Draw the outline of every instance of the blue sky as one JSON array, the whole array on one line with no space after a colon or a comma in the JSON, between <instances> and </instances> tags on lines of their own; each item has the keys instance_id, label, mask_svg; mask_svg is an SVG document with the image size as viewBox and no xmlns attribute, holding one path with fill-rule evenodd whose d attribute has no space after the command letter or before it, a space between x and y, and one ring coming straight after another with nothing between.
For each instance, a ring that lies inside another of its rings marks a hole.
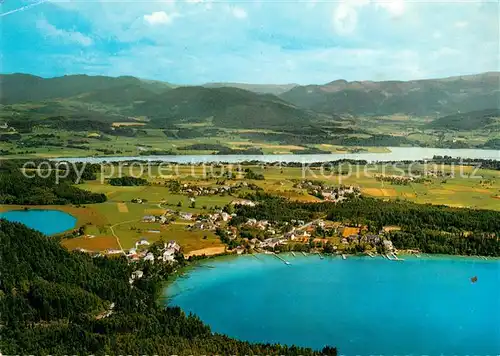
<instances>
[{"instance_id":1,"label":"blue sky","mask_svg":"<svg viewBox=\"0 0 500 356\"><path fill-rule=\"evenodd\" d=\"M380 1L358 0L335 1L307 0L296 1L264 0L247 1L181 0L123 1L109 0L63 1L5 0L1 6L1 50L0 73L25 72L47 77L80 73L116 76L129 75L181 84L198 84L208 82L280 83L319 84L339 79L356 80L406 80L467 74L499 70L499 3L471 1L414 1L392 0Z\"/></svg>"}]
</instances>

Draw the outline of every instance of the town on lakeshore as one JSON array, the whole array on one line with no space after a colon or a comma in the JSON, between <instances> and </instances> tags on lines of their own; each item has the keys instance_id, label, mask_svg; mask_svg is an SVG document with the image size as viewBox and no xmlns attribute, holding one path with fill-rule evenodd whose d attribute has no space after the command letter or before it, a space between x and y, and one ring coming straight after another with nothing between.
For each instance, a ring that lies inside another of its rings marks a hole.
<instances>
[{"instance_id":1,"label":"town on lakeshore","mask_svg":"<svg viewBox=\"0 0 500 356\"><path fill-rule=\"evenodd\" d=\"M180 165L160 174L159 163L148 163L147 175L140 176L145 171L139 161L122 163L119 170L114 165L81 164L82 180L75 186L89 192L88 203L82 202L56 207L78 218L74 231L58 234L64 247L98 256L126 256L128 261L175 262L175 256L181 254L190 260L215 255L293 252L338 255L346 259L350 254L379 255L390 260L404 261L402 254L442 253L495 256L497 250L485 250L483 241L496 242L499 233L491 221L485 226L461 223L452 230L432 218L443 215L443 220L463 214L481 220L499 213L470 207L480 201L483 209L488 206L498 211L499 187L498 161L481 161L481 168L474 167L476 160L465 164L450 158L437 157L429 162L408 162L391 165L371 164L371 174L359 176L345 172L345 161L329 162L326 171L324 165L312 164L306 172L297 164L284 164L247 162L239 165L217 163L208 173L204 165ZM469 236L468 241L477 241L482 247L463 245L459 236ZM53 174L64 167L78 171L78 166L67 166L52 162ZM37 208L49 208L43 197L34 197ZM428 239L446 239L439 249ZM416 231L423 235L419 241L414 240ZM411 175L397 173L409 169L413 169ZM15 208L22 209L28 205L18 204ZM67 174L69 180L81 178ZM140 278L141 274L136 273L131 280ZM370 164L361 162L362 170ZM9 205L2 205L3 210L9 209ZM26 173L33 170L22 168Z\"/></svg>"}]
</instances>

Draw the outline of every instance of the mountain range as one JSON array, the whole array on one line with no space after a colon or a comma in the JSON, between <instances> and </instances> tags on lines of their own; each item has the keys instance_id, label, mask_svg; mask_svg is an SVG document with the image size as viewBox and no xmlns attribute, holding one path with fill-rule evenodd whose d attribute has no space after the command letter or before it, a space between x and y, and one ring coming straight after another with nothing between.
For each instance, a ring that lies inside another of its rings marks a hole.
<instances>
[{"instance_id":1,"label":"mountain range","mask_svg":"<svg viewBox=\"0 0 500 356\"><path fill-rule=\"evenodd\" d=\"M0 76L0 99L5 111L20 103L34 103L38 113L59 115L57 107L64 108L65 115L75 107L81 117L81 109L85 104L88 111L97 110L100 115L117 115L125 117L145 117L158 125L211 120L215 125L236 128L267 128L306 125L315 121L339 121L342 117L371 116L381 116L397 114L433 118L469 112L477 113L467 117L479 117L477 122L486 125L491 124L480 111L485 110L496 115L500 105L500 72L489 72L481 74L448 78L407 81L353 81L338 80L322 85L259 85L235 83L210 83L199 86L180 86L165 82L146 80L129 76L114 77L79 75L70 75L52 78L44 78L26 74L6 74ZM444 127L437 122L432 128ZM97 109L88 104L95 104Z\"/></svg>"},{"instance_id":2,"label":"mountain range","mask_svg":"<svg viewBox=\"0 0 500 356\"><path fill-rule=\"evenodd\" d=\"M298 86L282 94L282 98L298 106L320 112L327 113L349 113L355 115L382 115L403 114L419 116L433 116L500 107L500 72L490 72L482 74L447 78L409 81L384 81L380 82L366 81L360 81L348 82L344 80L337 80L324 85L316 85Z\"/></svg>"}]
</instances>

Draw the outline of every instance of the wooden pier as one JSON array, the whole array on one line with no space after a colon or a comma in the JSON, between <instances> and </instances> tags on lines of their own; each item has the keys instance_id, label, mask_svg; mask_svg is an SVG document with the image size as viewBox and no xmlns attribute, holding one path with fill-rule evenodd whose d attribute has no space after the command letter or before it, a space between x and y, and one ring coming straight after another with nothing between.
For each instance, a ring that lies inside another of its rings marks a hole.
<instances>
[{"instance_id":1,"label":"wooden pier","mask_svg":"<svg viewBox=\"0 0 500 356\"><path fill-rule=\"evenodd\" d=\"M287 261L277 254L275 252L274 255L275 256L287 265L291 265L291 263Z\"/></svg>"}]
</instances>

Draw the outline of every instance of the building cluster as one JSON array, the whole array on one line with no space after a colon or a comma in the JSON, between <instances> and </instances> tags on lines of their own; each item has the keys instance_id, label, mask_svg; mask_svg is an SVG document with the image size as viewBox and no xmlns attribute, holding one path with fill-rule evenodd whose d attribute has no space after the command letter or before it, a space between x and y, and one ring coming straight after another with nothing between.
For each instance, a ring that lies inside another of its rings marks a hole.
<instances>
[{"instance_id":1,"label":"building cluster","mask_svg":"<svg viewBox=\"0 0 500 356\"><path fill-rule=\"evenodd\" d=\"M387 175L374 175L375 179L378 181L388 182L395 185L407 185L411 183L421 183L425 181L425 179L421 177L409 176Z\"/></svg>"},{"instance_id":2,"label":"building cluster","mask_svg":"<svg viewBox=\"0 0 500 356\"><path fill-rule=\"evenodd\" d=\"M253 207L257 205L257 203L253 201L245 199L236 199L231 202L231 205L238 206L238 205L247 206Z\"/></svg>"},{"instance_id":3,"label":"building cluster","mask_svg":"<svg viewBox=\"0 0 500 356\"><path fill-rule=\"evenodd\" d=\"M336 202L344 200L350 197L360 196L360 192L359 188L353 186L349 186L341 185L336 187L330 186L321 181L309 180L302 180L296 182L293 187L299 189L305 189L309 194L320 198L324 200L329 201Z\"/></svg>"},{"instance_id":4,"label":"building cluster","mask_svg":"<svg viewBox=\"0 0 500 356\"><path fill-rule=\"evenodd\" d=\"M169 241L168 243L164 243L163 247L159 249L160 255L156 256L151 252L146 249L140 247L143 246L149 246L150 244L147 239L142 238L135 243L135 247L128 250L127 257L132 260L135 261L141 260L153 262L156 260L161 260L164 262L173 262L174 260L175 253L180 251L180 245L173 241Z\"/></svg>"},{"instance_id":5,"label":"building cluster","mask_svg":"<svg viewBox=\"0 0 500 356\"><path fill-rule=\"evenodd\" d=\"M273 232L270 237L268 233L264 239L260 238L244 239L245 245L252 249L273 249L278 245L284 245L291 242L307 243L311 242L325 244L333 240L324 237L327 236L335 236L340 238L340 245L348 246L354 244L370 244L373 246L383 245L385 251L390 252L395 251L391 241L385 238L384 229L377 234L368 233L366 226L358 227L347 226L338 222L325 221L321 219L306 223L301 220L293 220L279 227L265 220L259 221L252 219L248 219L244 225L255 227L259 226L259 229ZM235 239L238 235L238 231L228 231L225 232L231 239ZM333 250L337 250L337 246L333 246Z\"/></svg>"},{"instance_id":6,"label":"building cluster","mask_svg":"<svg viewBox=\"0 0 500 356\"><path fill-rule=\"evenodd\" d=\"M234 194L241 189L249 186L248 182L240 182L232 185L222 184L215 186L199 186L187 183L180 185L180 192L192 196L200 196L223 195L227 194L230 195Z\"/></svg>"},{"instance_id":7,"label":"building cluster","mask_svg":"<svg viewBox=\"0 0 500 356\"><path fill-rule=\"evenodd\" d=\"M152 264L156 261L167 263L174 263L176 254L180 251L181 247L177 242L171 241L164 243L162 247L158 249L155 249L155 253L146 249L147 250L138 251L138 246L145 245L149 245L146 239L142 239L136 243L136 247L129 250L127 256L129 258L132 260L137 261L141 260ZM135 270L131 275L129 279L129 283L132 284L137 280L141 279L144 275L144 272L141 270Z\"/></svg>"},{"instance_id":8,"label":"building cluster","mask_svg":"<svg viewBox=\"0 0 500 356\"><path fill-rule=\"evenodd\" d=\"M167 219L166 215L146 215L142 217L142 222L151 223L160 223L162 224L167 223Z\"/></svg>"},{"instance_id":9,"label":"building cluster","mask_svg":"<svg viewBox=\"0 0 500 356\"><path fill-rule=\"evenodd\" d=\"M197 230L214 230L222 225L232 219L233 215L227 213L223 211L213 213L209 214L198 215L194 223L188 226L188 229Z\"/></svg>"}]
</instances>

